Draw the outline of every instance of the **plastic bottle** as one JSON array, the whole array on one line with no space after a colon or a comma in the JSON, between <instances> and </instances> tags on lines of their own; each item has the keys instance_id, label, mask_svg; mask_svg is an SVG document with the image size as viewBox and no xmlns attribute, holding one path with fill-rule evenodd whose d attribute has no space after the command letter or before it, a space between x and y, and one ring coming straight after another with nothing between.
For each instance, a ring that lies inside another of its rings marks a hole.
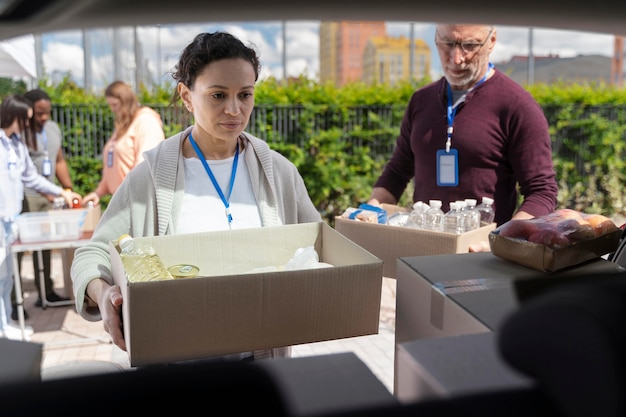
<instances>
[{"instance_id":1,"label":"plastic bottle","mask_svg":"<svg viewBox=\"0 0 626 417\"><path fill-rule=\"evenodd\" d=\"M481 216L481 224L482 226L493 223L495 212L493 208L493 204L494 200L488 197L482 197L482 203L475 208L480 212Z\"/></svg>"},{"instance_id":2,"label":"plastic bottle","mask_svg":"<svg viewBox=\"0 0 626 417\"><path fill-rule=\"evenodd\" d=\"M477 199L465 199L465 212L464 210L465 218L465 230L467 231L474 230L479 228L481 224L481 216L480 212L476 208Z\"/></svg>"},{"instance_id":3,"label":"plastic bottle","mask_svg":"<svg viewBox=\"0 0 626 417\"><path fill-rule=\"evenodd\" d=\"M442 225L441 229L443 232L455 234L461 234L465 232L465 218L458 201L450 202L450 210L443 216L442 221Z\"/></svg>"},{"instance_id":4,"label":"plastic bottle","mask_svg":"<svg viewBox=\"0 0 626 417\"><path fill-rule=\"evenodd\" d=\"M146 246L139 246L133 238L127 234L123 234L118 240L118 244L120 248L120 254L126 273L129 282L141 282L174 279L163 263L152 247Z\"/></svg>"},{"instance_id":5,"label":"plastic bottle","mask_svg":"<svg viewBox=\"0 0 626 417\"><path fill-rule=\"evenodd\" d=\"M441 200L429 200L429 204L430 208L426 211L424 219L424 229L430 230L441 231L441 226L442 220L444 213L441 208L442 204Z\"/></svg>"},{"instance_id":6,"label":"plastic bottle","mask_svg":"<svg viewBox=\"0 0 626 417\"><path fill-rule=\"evenodd\" d=\"M66 202L64 197L56 197L53 199L52 210L58 210L65 209L69 208L69 207Z\"/></svg>"},{"instance_id":7,"label":"plastic bottle","mask_svg":"<svg viewBox=\"0 0 626 417\"><path fill-rule=\"evenodd\" d=\"M425 214L429 207L428 205L421 201L418 201L413 204L413 209L409 215L406 221L405 226L410 228L423 229Z\"/></svg>"}]
</instances>

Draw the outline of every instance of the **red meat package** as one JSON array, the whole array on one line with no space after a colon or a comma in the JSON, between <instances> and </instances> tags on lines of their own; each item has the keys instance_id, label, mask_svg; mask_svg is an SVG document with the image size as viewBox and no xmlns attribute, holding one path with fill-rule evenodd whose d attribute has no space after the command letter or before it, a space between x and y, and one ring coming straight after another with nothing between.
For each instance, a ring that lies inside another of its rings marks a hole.
<instances>
[{"instance_id":1,"label":"red meat package","mask_svg":"<svg viewBox=\"0 0 626 417\"><path fill-rule=\"evenodd\" d=\"M533 268L545 271L553 271L585 262L615 251L619 241L621 231L610 218L599 214L588 214L569 209L560 209L550 214L526 220L512 220L503 224L494 230L489 236L490 246L493 253L498 256Z\"/></svg>"}]
</instances>

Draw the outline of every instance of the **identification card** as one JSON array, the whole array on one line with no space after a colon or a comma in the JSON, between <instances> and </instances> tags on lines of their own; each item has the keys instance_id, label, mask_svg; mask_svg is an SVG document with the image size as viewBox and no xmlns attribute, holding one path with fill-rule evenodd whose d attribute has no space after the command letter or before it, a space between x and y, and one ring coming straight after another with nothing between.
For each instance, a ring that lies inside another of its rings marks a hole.
<instances>
[{"instance_id":1,"label":"identification card","mask_svg":"<svg viewBox=\"0 0 626 417\"><path fill-rule=\"evenodd\" d=\"M9 174L9 178L13 180L18 179L17 163L15 162L8 162L8 166L7 167Z\"/></svg>"},{"instance_id":2,"label":"identification card","mask_svg":"<svg viewBox=\"0 0 626 417\"><path fill-rule=\"evenodd\" d=\"M42 175L46 177L47 177L51 175L51 162L49 158L45 158L43 161L42 168Z\"/></svg>"},{"instance_id":3,"label":"identification card","mask_svg":"<svg viewBox=\"0 0 626 417\"><path fill-rule=\"evenodd\" d=\"M113 165L113 149L110 149L107 153L107 167L112 167Z\"/></svg>"},{"instance_id":4,"label":"identification card","mask_svg":"<svg viewBox=\"0 0 626 417\"><path fill-rule=\"evenodd\" d=\"M459 181L458 176L458 151L453 148L448 151L442 149L437 151L437 186L458 186Z\"/></svg>"}]
</instances>

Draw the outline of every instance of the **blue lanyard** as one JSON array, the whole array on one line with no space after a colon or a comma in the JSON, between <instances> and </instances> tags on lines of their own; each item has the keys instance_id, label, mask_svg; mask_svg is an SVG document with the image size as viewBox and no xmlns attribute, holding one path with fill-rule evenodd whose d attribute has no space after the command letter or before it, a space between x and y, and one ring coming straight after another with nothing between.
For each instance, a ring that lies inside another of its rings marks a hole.
<instances>
[{"instance_id":1,"label":"blue lanyard","mask_svg":"<svg viewBox=\"0 0 626 417\"><path fill-rule=\"evenodd\" d=\"M189 135L189 139L197 155L204 167L219 195L225 207L225 212L229 225L231 224L233 219L230 210L230 204L229 202L232 192L237 169L239 153L239 145L238 141L237 144L232 170L227 199L224 195L223 192L209 166L204 155L193 138L191 132Z\"/></svg>"},{"instance_id":2,"label":"blue lanyard","mask_svg":"<svg viewBox=\"0 0 626 417\"><path fill-rule=\"evenodd\" d=\"M449 82L447 82L447 90L448 94L447 119L448 123L447 132L446 150L447 154L450 150L451 144L451 139L453 131L453 124L457 109L462 102L464 102L466 95L485 81L494 67L494 65L490 62L487 69L486 74L457 101L457 105L453 105L452 90Z\"/></svg>"},{"instance_id":3,"label":"blue lanyard","mask_svg":"<svg viewBox=\"0 0 626 417\"><path fill-rule=\"evenodd\" d=\"M41 134L43 145L43 147L46 154L48 153L48 140L47 135L44 129L43 128Z\"/></svg>"},{"instance_id":4,"label":"blue lanyard","mask_svg":"<svg viewBox=\"0 0 626 417\"><path fill-rule=\"evenodd\" d=\"M13 180L18 178L17 170L18 154L18 150L14 145L13 141L19 140L17 135L15 133L8 137L7 137L5 132L0 129L0 140L4 146L7 150L8 156L7 169L9 173L9 178Z\"/></svg>"}]
</instances>

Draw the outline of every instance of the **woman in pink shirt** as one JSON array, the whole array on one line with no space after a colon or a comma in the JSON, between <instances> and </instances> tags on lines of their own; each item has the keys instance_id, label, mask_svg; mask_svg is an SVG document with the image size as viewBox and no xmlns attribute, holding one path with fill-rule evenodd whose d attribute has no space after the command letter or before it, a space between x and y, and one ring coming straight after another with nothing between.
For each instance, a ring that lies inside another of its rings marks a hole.
<instances>
[{"instance_id":1,"label":"woman in pink shirt","mask_svg":"<svg viewBox=\"0 0 626 417\"><path fill-rule=\"evenodd\" d=\"M115 116L114 123L114 130L103 150L103 168L101 180L95 191L88 194L82 199L85 204L91 201L95 206L103 195L113 195L128 173L132 169L143 160L143 153L152 148L165 139L162 121L159 114L151 108L140 105L136 96L129 85L121 81L115 81L106 88L105 95L108 105Z\"/></svg>"}]
</instances>

